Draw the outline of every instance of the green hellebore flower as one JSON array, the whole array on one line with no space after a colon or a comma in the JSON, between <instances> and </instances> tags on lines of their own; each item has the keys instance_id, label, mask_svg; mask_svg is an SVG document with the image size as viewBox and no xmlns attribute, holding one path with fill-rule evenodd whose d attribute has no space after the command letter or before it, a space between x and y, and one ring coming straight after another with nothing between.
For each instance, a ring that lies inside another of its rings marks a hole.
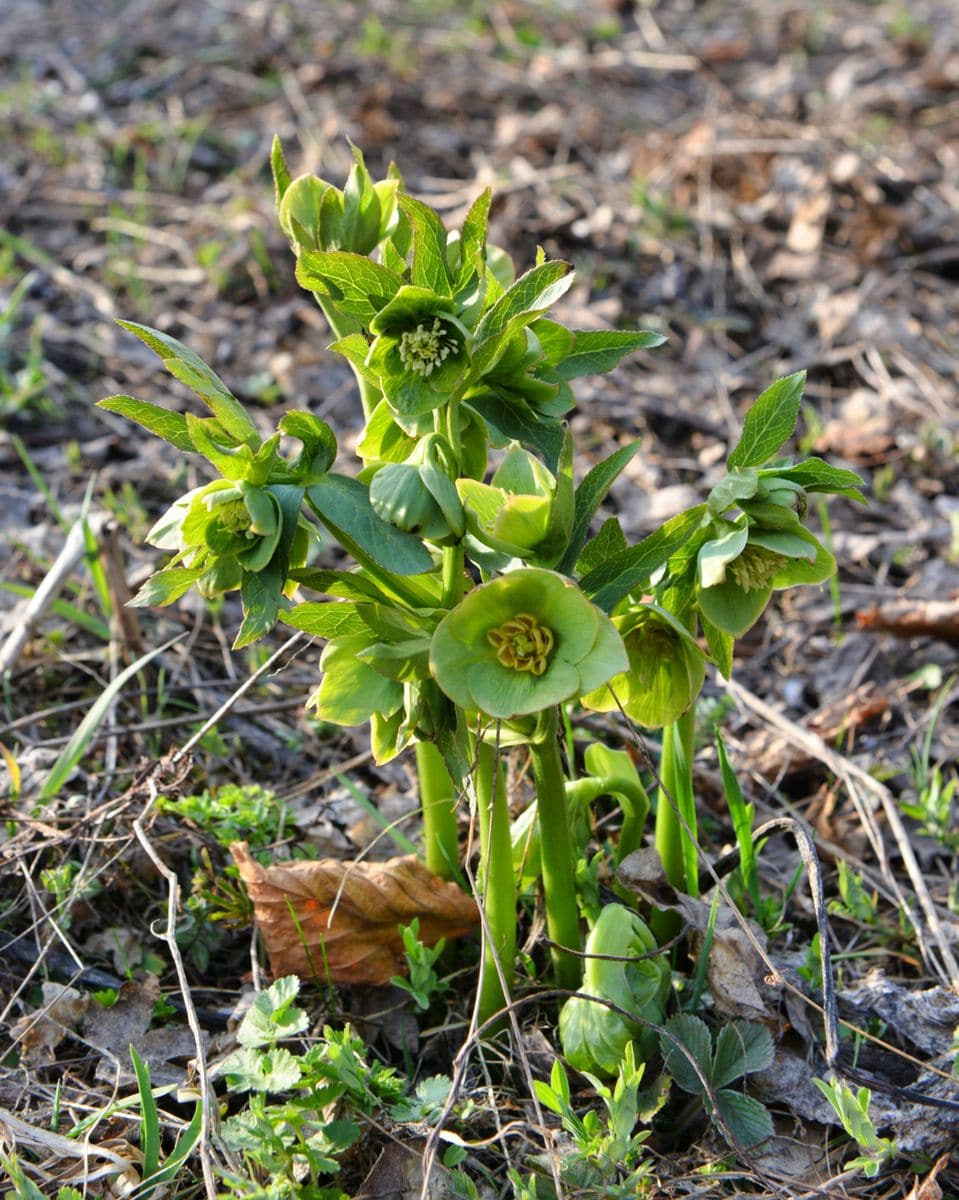
<instances>
[{"instance_id":1,"label":"green hellebore flower","mask_svg":"<svg viewBox=\"0 0 959 1200\"><path fill-rule=\"evenodd\" d=\"M499 720L539 712L596 688L629 665L625 648L612 622L571 581L552 571L526 567L474 588L438 625L431 642L430 667L438 686L460 708L479 711Z\"/></svg>"},{"instance_id":2,"label":"green hellebore flower","mask_svg":"<svg viewBox=\"0 0 959 1200\"><path fill-rule=\"evenodd\" d=\"M366 361L367 368L378 378L380 388L390 405L400 417L416 417L439 407L456 385L468 362L468 331L451 310L453 300L444 298L425 288L407 285L400 288L395 297L370 321L370 330L375 336Z\"/></svg>"},{"instance_id":3,"label":"green hellebore flower","mask_svg":"<svg viewBox=\"0 0 959 1200\"><path fill-rule=\"evenodd\" d=\"M766 528L754 523L745 512L736 522L716 522L722 530L717 537L705 542L699 550L697 600L702 615L720 630L733 636L741 636L758 620L774 591L801 584L819 584L830 578L836 570L836 560L811 533L798 524L784 528Z\"/></svg>"},{"instance_id":4,"label":"green hellebore flower","mask_svg":"<svg viewBox=\"0 0 959 1200\"><path fill-rule=\"evenodd\" d=\"M628 671L609 680L608 684L581 697L584 706L597 711L612 711L619 704L630 718L646 728L657 728L671 723L687 712L698 696L705 678L706 658L693 637L671 613L650 603L613 619L613 623L623 638L629 660Z\"/></svg>"},{"instance_id":5,"label":"green hellebore flower","mask_svg":"<svg viewBox=\"0 0 959 1200\"><path fill-rule=\"evenodd\" d=\"M242 482L236 483L220 479L188 493L176 501L149 531L147 541L160 548L175 551L187 567L208 567L196 583L202 594L211 597L240 586L243 572L259 573L270 563L281 540L283 525L281 508L275 496L268 490Z\"/></svg>"},{"instance_id":6,"label":"green hellebore flower","mask_svg":"<svg viewBox=\"0 0 959 1200\"><path fill-rule=\"evenodd\" d=\"M548 566L559 559L567 543L573 512L571 486L558 488L556 479L538 459L517 444L513 444L489 484L471 479L458 479L456 486L464 506L468 529L478 541L492 549L517 558L534 558Z\"/></svg>"}]
</instances>

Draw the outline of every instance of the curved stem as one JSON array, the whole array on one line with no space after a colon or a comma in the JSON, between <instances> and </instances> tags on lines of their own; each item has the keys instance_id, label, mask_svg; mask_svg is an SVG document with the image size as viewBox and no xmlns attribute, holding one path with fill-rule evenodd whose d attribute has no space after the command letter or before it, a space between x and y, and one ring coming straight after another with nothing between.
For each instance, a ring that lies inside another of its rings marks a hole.
<instances>
[{"instance_id":1,"label":"curved stem","mask_svg":"<svg viewBox=\"0 0 959 1200\"><path fill-rule=\"evenodd\" d=\"M428 742L416 742L415 751L423 822L426 865L433 874L445 879L452 879L457 873L459 844L456 810L456 792L442 756L435 744Z\"/></svg>"},{"instance_id":2,"label":"curved stem","mask_svg":"<svg viewBox=\"0 0 959 1200\"><path fill-rule=\"evenodd\" d=\"M541 865L548 934L555 946L551 949L557 986L574 990L579 986L581 975L580 961L561 948L578 951L582 948L576 894L575 873L564 777L557 735L558 726L556 709L552 709L541 715L538 740L531 744L530 750L536 787L541 841Z\"/></svg>"},{"instance_id":3,"label":"curved stem","mask_svg":"<svg viewBox=\"0 0 959 1200\"><path fill-rule=\"evenodd\" d=\"M511 982L516 952L516 895L512 864L509 817L504 772L500 769L495 748L480 740L476 750L477 767L472 776L480 838L480 860L479 883L483 898L487 930L491 946L485 940L479 988L478 1020L482 1024L504 1007L505 997L497 961L507 983Z\"/></svg>"}]
</instances>

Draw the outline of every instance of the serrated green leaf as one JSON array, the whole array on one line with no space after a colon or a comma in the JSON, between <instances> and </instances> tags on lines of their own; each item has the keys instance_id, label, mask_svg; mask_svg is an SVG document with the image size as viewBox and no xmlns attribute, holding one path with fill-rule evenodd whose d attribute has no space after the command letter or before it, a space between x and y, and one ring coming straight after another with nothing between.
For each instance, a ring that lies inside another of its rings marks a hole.
<instances>
[{"instance_id":1,"label":"serrated green leaf","mask_svg":"<svg viewBox=\"0 0 959 1200\"><path fill-rule=\"evenodd\" d=\"M474 270L481 273L492 197L492 190L487 187L473 202L464 220L459 243L460 262L456 280L457 286L462 286Z\"/></svg>"},{"instance_id":2,"label":"serrated green leaf","mask_svg":"<svg viewBox=\"0 0 959 1200\"><path fill-rule=\"evenodd\" d=\"M554 260L532 268L512 284L484 315L475 333L475 342L478 348L483 342L494 340L504 333L517 317L528 317L530 321L547 310L562 297L572 284L572 272L569 264L561 260Z\"/></svg>"},{"instance_id":3,"label":"serrated green leaf","mask_svg":"<svg viewBox=\"0 0 959 1200\"><path fill-rule=\"evenodd\" d=\"M398 203L401 211L409 223L413 233L413 250L411 268L411 281L413 285L420 286L431 290L440 296L450 296L452 281L447 264L446 247L446 231L438 214L430 206L402 192L398 197Z\"/></svg>"},{"instance_id":4,"label":"serrated green leaf","mask_svg":"<svg viewBox=\"0 0 959 1200\"><path fill-rule=\"evenodd\" d=\"M241 1046L256 1048L272 1045L278 1040L294 1036L309 1028L309 1018L306 1012L292 1005L300 989L300 980L295 976L285 976L277 980L268 988L258 994L242 1020L235 1036Z\"/></svg>"},{"instance_id":5,"label":"serrated green leaf","mask_svg":"<svg viewBox=\"0 0 959 1200\"><path fill-rule=\"evenodd\" d=\"M298 282L307 290L330 296L338 308L368 326L373 318L392 298L404 282L401 277L362 255L345 251L331 251L309 250L302 253L297 261L296 274Z\"/></svg>"},{"instance_id":6,"label":"serrated green leaf","mask_svg":"<svg viewBox=\"0 0 959 1200\"><path fill-rule=\"evenodd\" d=\"M358 573L327 569L299 568L289 571L289 579L320 593L350 600L370 600L389 603L388 599L381 590L373 581Z\"/></svg>"},{"instance_id":7,"label":"serrated green leaf","mask_svg":"<svg viewBox=\"0 0 959 1200\"><path fill-rule=\"evenodd\" d=\"M283 622L314 636L329 638L354 634L364 634L368 632L368 627L359 614L355 604L347 602L328 602L324 603L304 602L282 613L280 618Z\"/></svg>"},{"instance_id":8,"label":"serrated green leaf","mask_svg":"<svg viewBox=\"0 0 959 1200\"><path fill-rule=\"evenodd\" d=\"M260 439L255 426L239 402L212 369L190 349L176 339L157 330L131 321L119 320L118 324L134 334L161 358L168 371L194 391L210 408L225 431L237 441L255 447L259 445Z\"/></svg>"},{"instance_id":9,"label":"serrated green leaf","mask_svg":"<svg viewBox=\"0 0 959 1200\"><path fill-rule=\"evenodd\" d=\"M362 636L354 635L337 638L327 643L320 660L323 676L319 687L309 701L319 719L343 726L364 725L374 713L392 713L403 701L403 688L401 684L382 675L358 657L359 653L369 647L373 635L367 630Z\"/></svg>"},{"instance_id":10,"label":"serrated green leaf","mask_svg":"<svg viewBox=\"0 0 959 1200\"><path fill-rule=\"evenodd\" d=\"M766 1069L772 1064L774 1056L774 1045L769 1029L759 1024L740 1020L736 1020L725 1026L718 1039L714 1059L713 1086L721 1087L725 1083L719 1077L718 1065L722 1035L726 1028L734 1029L745 1056L745 1065L741 1074L749 1074Z\"/></svg>"},{"instance_id":11,"label":"serrated green leaf","mask_svg":"<svg viewBox=\"0 0 959 1200\"><path fill-rule=\"evenodd\" d=\"M559 421L541 418L520 399L506 393L489 391L469 397L466 402L502 439L500 444L515 440L530 449L538 451L550 472L556 471L563 442L563 427Z\"/></svg>"},{"instance_id":12,"label":"serrated green leaf","mask_svg":"<svg viewBox=\"0 0 959 1200\"><path fill-rule=\"evenodd\" d=\"M196 568L172 567L157 572L146 581L132 599L128 602L131 607L159 607L169 605L184 595L205 572L205 567Z\"/></svg>"},{"instance_id":13,"label":"serrated green leaf","mask_svg":"<svg viewBox=\"0 0 959 1200\"><path fill-rule=\"evenodd\" d=\"M861 490L863 479L853 471L834 467L820 459L813 457L775 471L776 475L789 480L804 488L808 492L823 492L843 496L861 503L866 503L866 499Z\"/></svg>"},{"instance_id":14,"label":"serrated green leaf","mask_svg":"<svg viewBox=\"0 0 959 1200\"><path fill-rule=\"evenodd\" d=\"M751 1149L766 1141L774 1135L774 1128L771 1116L765 1107L756 1099L724 1088L716 1093L716 1104L718 1112L734 1137L736 1144L744 1149Z\"/></svg>"},{"instance_id":15,"label":"serrated green leaf","mask_svg":"<svg viewBox=\"0 0 959 1200\"><path fill-rule=\"evenodd\" d=\"M322 475L334 462L337 452L337 445L335 435L328 424L316 415L305 411L291 411L284 414L278 425L279 431L298 440L303 444L303 451L293 469L299 479L299 472L311 475Z\"/></svg>"},{"instance_id":16,"label":"serrated green leaf","mask_svg":"<svg viewBox=\"0 0 959 1200\"><path fill-rule=\"evenodd\" d=\"M243 618L232 646L236 650L248 645L269 633L275 626L279 612L283 583L282 576L274 561L258 572L244 571L240 587L240 593L243 610Z\"/></svg>"},{"instance_id":17,"label":"serrated green leaf","mask_svg":"<svg viewBox=\"0 0 959 1200\"><path fill-rule=\"evenodd\" d=\"M675 516L639 543L604 563L581 580L581 588L607 613L628 593L649 580L650 576L684 545L698 528L707 509L704 503Z\"/></svg>"},{"instance_id":18,"label":"serrated green leaf","mask_svg":"<svg viewBox=\"0 0 959 1200\"><path fill-rule=\"evenodd\" d=\"M611 516L604 522L596 536L586 543L576 563L576 573L580 576L584 576L597 569L610 559L628 549L628 543L617 517Z\"/></svg>"},{"instance_id":19,"label":"serrated green leaf","mask_svg":"<svg viewBox=\"0 0 959 1200\"><path fill-rule=\"evenodd\" d=\"M309 487L307 494L321 519L342 542L344 538L352 541L380 566L398 575L412 575L430 571L434 561L419 539L382 521L371 507L367 488L357 480L331 473Z\"/></svg>"},{"instance_id":20,"label":"serrated green leaf","mask_svg":"<svg viewBox=\"0 0 959 1200\"><path fill-rule=\"evenodd\" d=\"M687 1012L673 1015L666 1023L665 1028L672 1037L660 1033L659 1040L667 1071L682 1090L694 1095L702 1095L704 1091L703 1083L689 1060L689 1054L695 1060L705 1078L709 1080L712 1057L712 1045L708 1026L699 1018ZM675 1043L674 1039L678 1040L688 1053Z\"/></svg>"},{"instance_id":21,"label":"serrated green leaf","mask_svg":"<svg viewBox=\"0 0 959 1200\"><path fill-rule=\"evenodd\" d=\"M710 512L718 517L728 509L741 501L750 499L755 496L759 485L759 474L757 468L751 467L732 470L717 483L710 492L708 502Z\"/></svg>"},{"instance_id":22,"label":"serrated green leaf","mask_svg":"<svg viewBox=\"0 0 959 1200\"><path fill-rule=\"evenodd\" d=\"M760 466L774 456L792 434L795 428L806 377L805 371L800 371L777 381L764 391L746 413L741 440L727 458L728 468Z\"/></svg>"},{"instance_id":23,"label":"serrated green leaf","mask_svg":"<svg viewBox=\"0 0 959 1200\"><path fill-rule=\"evenodd\" d=\"M562 573L571 574L587 538L590 524L596 511L606 496L612 484L638 451L640 443L638 439L621 447L590 470L575 491L573 526L570 533L568 549L555 569Z\"/></svg>"},{"instance_id":24,"label":"serrated green leaf","mask_svg":"<svg viewBox=\"0 0 959 1200\"><path fill-rule=\"evenodd\" d=\"M98 402L96 406L133 420L153 434L173 444L179 450L188 452L193 451L194 447L188 431L185 417L181 413L172 412L154 404L138 400L128 395L113 395Z\"/></svg>"},{"instance_id":25,"label":"serrated green leaf","mask_svg":"<svg viewBox=\"0 0 959 1200\"><path fill-rule=\"evenodd\" d=\"M328 349L340 354L348 360L356 372L364 379L374 384L378 383L378 376L368 367L367 360L370 349L370 343L365 335L359 332L354 332L338 340L330 345Z\"/></svg>"},{"instance_id":26,"label":"serrated green leaf","mask_svg":"<svg viewBox=\"0 0 959 1200\"><path fill-rule=\"evenodd\" d=\"M293 1089L302 1079L302 1069L297 1059L285 1048L277 1047L267 1051L246 1047L232 1053L224 1062L221 1069L230 1092L251 1091L265 1093L281 1093Z\"/></svg>"},{"instance_id":27,"label":"serrated green leaf","mask_svg":"<svg viewBox=\"0 0 959 1200\"><path fill-rule=\"evenodd\" d=\"M652 331L573 331L575 341L571 350L553 369L552 374L566 381L588 375L605 373L613 369L628 354L641 349L655 348L667 341L664 336Z\"/></svg>"},{"instance_id":28,"label":"serrated green leaf","mask_svg":"<svg viewBox=\"0 0 959 1200\"><path fill-rule=\"evenodd\" d=\"M710 1080L714 1088L722 1088L744 1075L749 1071L762 1069L770 1064L773 1054L772 1040L767 1030L759 1025L737 1020L725 1024L717 1035Z\"/></svg>"}]
</instances>

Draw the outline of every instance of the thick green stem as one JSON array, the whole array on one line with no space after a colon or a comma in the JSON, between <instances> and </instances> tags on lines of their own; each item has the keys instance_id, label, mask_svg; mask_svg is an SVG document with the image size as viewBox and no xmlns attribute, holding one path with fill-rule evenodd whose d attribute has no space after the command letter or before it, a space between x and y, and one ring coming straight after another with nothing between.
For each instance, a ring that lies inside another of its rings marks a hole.
<instances>
[{"instance_id":1,"label":"thick green stem","mask_svg":"<svg viewBox=\"0 0 959 1200\"><path fill-rule=\"evenodd\" d=\"M456 791L440 752L432 742L416 742L415 749L423 823L426 863L432 874L451 880L457 874L458 858L458 832L456 810Z\"/></svg>"},{"instance_id":2,"label":"thick green stem","mask_svg":"<svg viewBox=\"0 0 959 1200\"><path fill-rule=\"evenodd\" d=\"M576 896L575 874L564 778L557 735L557 711L553 709L541 715L538 739L530 746L537 796L541 843L541 865L548 934L555 947L551 950L558 987L576 990L582 977L580 960L563 950L580 951L582 947Z\"/></svg>"},{"instance_id":3,"label":"thick green stem","mask_svg":"<svg viewBox=\"0 0 959 1200\"><path fill-rule=\"evenodd\" d=\"M478 1017L481 1023L491 1018L505 1006L505 995L500 976L501 970L507 984L511 983L516 952L516 895L512 863L509 816L504 773L498 761L495 748L480 740L476 750L477 764L473 779L481 852L479 876L489 940L485 943L479 991Z\"/></svg>"}]
</instances>

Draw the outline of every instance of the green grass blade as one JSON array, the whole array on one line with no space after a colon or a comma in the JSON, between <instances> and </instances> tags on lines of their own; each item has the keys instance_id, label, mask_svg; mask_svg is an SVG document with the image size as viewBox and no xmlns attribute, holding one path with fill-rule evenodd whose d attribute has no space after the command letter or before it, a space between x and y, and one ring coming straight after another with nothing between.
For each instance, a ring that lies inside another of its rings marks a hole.
<instances>
[{"instance_id":1,"label":"green grass blade","mask_svg":"<svg viewBox=\"0 0 959 1200\"><path fill-rule=\"evenodd\" d=\"M129 679L153 659L168 649L184 635L180 635L161 646L143 655L123 671L108 685L87 714L54 764L41 789L39 798L42 803L48 801L56 795L88 747L114 699Z\"/></svg>"},{"instance_id":2,"label":"green grass blade","mask_svg":"<svg viewBox=\"0 0 959 1200\"><path fill-rule=\"evenodd\" d=\"M140 1144L143 1157L143 1175L145 1179L154 1174L159 1167L160 1132L158 1110L152 1088L148 1064L140 1056L131 1043L129 1050L136 1076L139 1094L141 1115L141 1125Z\"/></svg>"}]
</instances>

